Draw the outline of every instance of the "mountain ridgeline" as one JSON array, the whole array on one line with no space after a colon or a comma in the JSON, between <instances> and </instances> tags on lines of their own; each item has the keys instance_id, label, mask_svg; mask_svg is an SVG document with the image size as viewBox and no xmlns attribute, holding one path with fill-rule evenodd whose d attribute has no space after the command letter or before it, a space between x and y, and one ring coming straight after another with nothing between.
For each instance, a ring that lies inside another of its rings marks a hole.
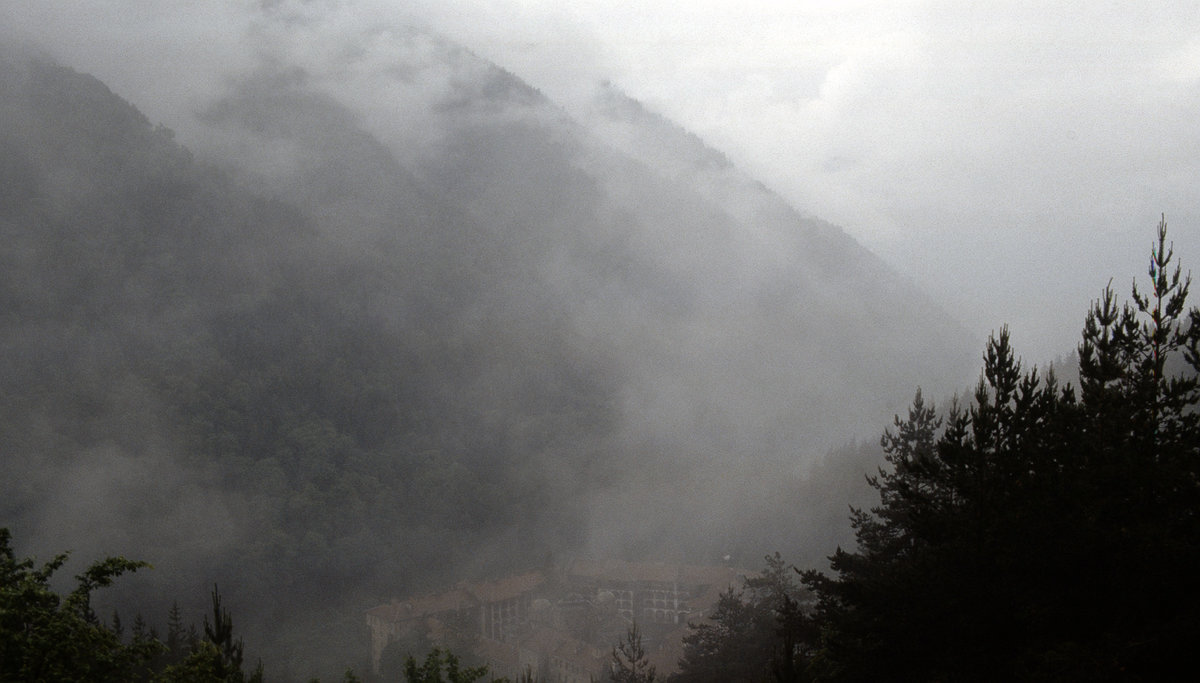
<instances>
[{"instance_id":1,"label":"mountain ridgeline","mask_svg":"<svg viewBox=\"0 0 1200 683\"><path fill-rule=\"evenodd\" d=\"M0 325L4 356L0 412L0 519L40 554L68 546L84 557L120 552L155 565L130 584L157 615L173 596L203 597L215 579L247 630L249 647L272 652L299 677L362 645L360 609L393 595L411 593L461 577L495 575L572 553L704 561L730 554L748 563L779 548L801 561L822 556L849 532L843 513L862 472L821 461L830 448L876 431L922 381L933 396L967 383L974 355L972 340L919 292L837 228L798 213L695 138L606 85L588 113L571 116L510 74L439 38L412 30L393 35L399 56L380 68L362 55L341 81L275 63L239 80L196 113L186 147L100 81L22 47L0 51Z\"/></svg>"}]
</instances>

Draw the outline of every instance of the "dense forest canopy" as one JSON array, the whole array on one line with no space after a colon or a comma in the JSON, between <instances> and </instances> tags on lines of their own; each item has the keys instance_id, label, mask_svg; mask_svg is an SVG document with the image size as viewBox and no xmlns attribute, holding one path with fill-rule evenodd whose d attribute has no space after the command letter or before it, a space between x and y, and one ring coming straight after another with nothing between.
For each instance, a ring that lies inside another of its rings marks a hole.
<instances>
[{"instance_id":1,"label":"dense forest canopy","mask_svg":"<svg viewBox=\"0 0 1200 683\"><path fill-rule=\"evenodd\" d=\"M766 571L725 594L707 619L693 625L678 672L667 680L698 683L774 681L1189 681L1197 673L1190 646L1200 634L1200 594L1193 579L1200 552L1200 309L1187 301L1191 281L1174 260L1163 217L1151 251L1148 288L1134 284L1130 301L1122 305L1110 285L1086 315L1080 346L1078 383L1060 383L1053 370L1023 366L1004 327L986 345L983 370L974 394L941 410L917 393L905 417L897 416L881 438L887 461L869 481L878 494L874 505L853 509L854 546L833 553L830 570L789 571L780 556L768 557Z\"/></svg>"},{"instance_id":2,"label":"dense forest canopy","mask_svg":"<svg viewBox=\"0 0 1200 683\"><path fill-rule=\"evenodd\" d=\"M793 571L778 553L767 557L764 571L723 592L713 607L691 622L677 670L660 675L648 657L636 619L612 650L608 681L689 683L918 680L1186 680L1196 673L1190 647L1196 638L1200 594L1193 582L1200 547L1200 309L1187 303L1191 281L1174 262L1163 218L1152 250L1149 289L1132 288L1132 301L1121 306L1108 286L1087 314L1079 347L1078 385L1060 384L1052 369L1023 368L1005 327L986 344L983 371L973 396L940 412L918 391L905 418L897 416L880 441L887 460L868 481L879 495L875 506L852 509L855 547L832 554L831 571ZM262 680L262 666L246 675L243 648L215 589L203 637L185 634L175 605L164 643L139 615L127 641L118 616L103 624L92 608L91 592L146 564L114 557L95 563L77 577L78 587L61 598L47 584L67 558L61 554L39 568L32 559L17 560L5 528L0 531L0 657L4 675L30 681L85 677L89 680L230 681ZM398 671L409 682L484 681L488 667L464 665L456 654L435 647L422 659L409 654Z\"/></svg>"},{"instance_id":3,"label":"dense forest canopy","mask_svg":"<svg viewBox=\"0 0 1200 683\"><path fill-rule=\"evenodd\" d=\"M122 553L155 566L113 586L104 599L152 618L178 599L190 615L203 613L214 580L253 646L283 679L335 673L362 659L362 608L463 577L495 575L576 553L714 561L728 555L747 564L775 549L810 565L850 535L844 505L865 503L861 478L879 451L857 443L922 383L931 396L947 394L970 376L968 335L915 288L835 227L800 214L693 137L608 86L598 101L608 132L589 131L520 80L446 40L414 30L394 34L410 60L394 73L358 72L399 94L432 72L452 71L451 87L416 103L395 128L374 126L330 85L280 63L236 79L196 115L197 143L186 148L139 112L136 93L115 94L102 82L23 45L0 49L0 328L4 354L0 416L0 517L25 555L49 556L69 547L79 559Z\"/></svg>"}]
</instances>

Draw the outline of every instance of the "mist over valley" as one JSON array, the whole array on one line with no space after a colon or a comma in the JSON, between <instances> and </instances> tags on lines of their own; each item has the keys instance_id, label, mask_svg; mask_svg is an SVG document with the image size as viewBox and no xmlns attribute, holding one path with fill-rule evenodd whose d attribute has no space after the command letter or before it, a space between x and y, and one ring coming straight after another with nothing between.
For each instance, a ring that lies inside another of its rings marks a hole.
<instances>
[{"instance_id":1,"label":"mist over valley","mask_svg":"<svg viewBox=\"0 0 1200 683\"><path fill-rule=\"evenodd\" d=\"M570 111L501 67L425 27L397 26L337 37L306 53L304 31L263 42L253 63L196 85L200 98L179 107L111 86L40 45L9 35L0 54L0 341L3 345L0 415L0 515L23 553L45 558L69 548L75 561L114 553L145 560L155 566L112 587L104 599L158 618L174 600L198 615L216 581L251 649L280 681L334 676L366 659L365 611L392 599L585 559L754 568L776 550L798 566L819 566L835 547L853 542L846 506L871 504L864 476L881 464L878 435L920 388L937 403L978 380L979 340L918 287L837 227L792 206L703 140L606 82ZM142 113L171 111L179 133ZM180 62L173 75L186 85L189 65Z\"/></svg>"}]
</instances>

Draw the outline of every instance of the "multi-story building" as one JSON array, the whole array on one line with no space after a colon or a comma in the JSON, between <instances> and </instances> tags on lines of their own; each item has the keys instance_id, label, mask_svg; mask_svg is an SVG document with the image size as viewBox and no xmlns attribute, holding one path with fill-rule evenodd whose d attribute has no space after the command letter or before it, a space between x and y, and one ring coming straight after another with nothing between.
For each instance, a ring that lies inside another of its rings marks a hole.
<instances>
[{"instance_id":1,"label":"multi-story building","mask_svg":"<svg viewBox=\"0 0 1200 683\"><path fill-rule=\"evenodd\" d=\"M368 610L366 620L371 632L372 664L378 673L382 652L391 642L419 637L433 644L449 646L453 629L469 631L472 653L486 661L496 675L518 675L527 670L565 682L588 681L603 674L609 664L609 652L635 620L639 624L650 659L664 674L675 669L689 622L701 621L724 589L741 586L745 574L730 567L577 560L551 572L531 572L483 582L461 583L447 591L400 600Z\"/></svg>"}]
</instances>

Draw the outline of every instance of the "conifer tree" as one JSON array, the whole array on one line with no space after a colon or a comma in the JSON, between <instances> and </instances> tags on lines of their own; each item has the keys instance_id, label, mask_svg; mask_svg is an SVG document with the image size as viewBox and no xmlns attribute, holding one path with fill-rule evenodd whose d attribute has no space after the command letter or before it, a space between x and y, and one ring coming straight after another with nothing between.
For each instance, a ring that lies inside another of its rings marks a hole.
<instances>
[{"instance_id":1,"label":"conifer tree","mask_svg":"<svg viewBox=\"0 0 1200 683\"><path fill-rule=\"evenodd\" d=\"M612 648L611 657L612 667L610 679L614 683L653 683L656 675L656 669L648 660L643 646L642 635L636 621L631 624L624 639Z\"/></svg>"},{"instance_id":2,"label":"conifer tree","mask_svg":"<svg viewBox=\"0 0 1200 683\"><path fill-rule=\"evenodd\" d=\"M889 466L869 481L879 491L879 506L851 513L858 547L831 556L832 577L809 570L802 579L819 596L815 618L822 631L807 673L823 680L1110 680L1114 679L1175 680L1191 669L1188 644L1200 638L1200 602L1193 575L1200 562L1200 352L1200 311L1186 304L1190 280L1174 262L1163 218L1151 250L1148 291L1133 287L1132 304L1119 305L1109 286L1088 312L1079 348L1080 392L1059 385L1053 373L1023 368L1005 327L987 343L982 375L969 406L952 405L943 418L917 393L906 419L898 418L881 440Z\"/></svg>"},{"instance_id":3,"label":"conifer tree","mask_svg":"<svg viewBox=\"0 0 1200 683\"><path fill-rule=\"evenodd\" d=\"M803 610L801 590L796 584L794 571L778 553L766 557L766 568L757 576L747 578L739 591L731 587L719 596L716 606L704 621L690 624L690 633L683 637L684 649L678 671L668 679L676 683L708 683L773 681L780 683L800 680L806 645L813 638L809 632L813 624Z\"/></svg>"},{"instance_id":4,"label":"conifer tree","mask_svg":"<svg viewBox=\"0 0 1200 683\"><path fill-rule=\"evenodd\" d=\"M181 611L176 600L168 612L166 647L166 661L170 664L178 663L185 657L192 642L189 638L187 628L184 624Z\"/></svg>"},{"instance_id":5,"label":"conifer tree","mask_svg":"<svg viewBox=\"0 0 1200 683\"><path fill-rule=\"evenodd\" d=\"M473 683L486 675L488 671L486 667L462 667L458 658L454 653L434 647L427 655L422 663L418 664L415 658L410 656L405 660L404 675L406 683Z\"/></svg>"},{"instance_id":6,"label":"conifer tree","mask_svg":"<svg viewBox=\"0 0 1200 683\"><path fill-rule=\"evenodd\" d=\"M263 679L263 668L261 661L248 676L243 670L243 639L234 637L232 618L229 612L222 607L218 588L214 585L212 593L212 620L205 616L203 639L195 635L190 636L191 649L187 657L177 664L167 667L160 679L165 683L260 683Z\"/></svg>"}]
</instances>

